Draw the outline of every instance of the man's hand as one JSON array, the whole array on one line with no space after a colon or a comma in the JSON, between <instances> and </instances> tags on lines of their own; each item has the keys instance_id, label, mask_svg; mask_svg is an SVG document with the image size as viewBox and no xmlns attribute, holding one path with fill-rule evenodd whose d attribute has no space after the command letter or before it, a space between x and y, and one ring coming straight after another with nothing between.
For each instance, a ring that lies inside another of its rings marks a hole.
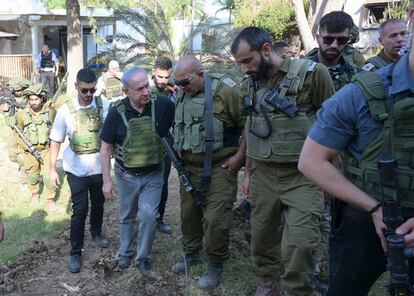
<instances>
[{"instance_id":1,"label":"man's hand","mask_svg":"<svg viewBox=\"0 0 414 296\"><path fill-rule=\"evenodd\" d=\"M52 184L55 188L59 187L60 183L60 179L58 174L55 168L54 169L50 169L49 176L50 180Z\"/></svg>"},{"instance_id":2,"label":"man's hand","mask_svg":"<svg viewBox=\"0 0 414 296\"><path fill-rule=\"evenodd\" d=\"M414 218L410 218L398 228L396 229L396 233L400 235L404 235L405 240L406 244L406 247L411 248L413 248L414 246Z\"/></svg>"},{"instance_id":3,"label":"man's hand","mask_svg":"<svg viewBox=\"0 0 414 296\"><path fill-rule=\"evenodd\" d=\"M245 171L244 176L241 187L241 191L245 199L249 199L248 198L250 183L250 177L251 173L246 170Z\"/></svg>"},{"instance_id":4,"label":"man's hand","mask_svg":"<svg viewBox=\"0 0 414 296\"><path fill-rule=\"evenodd\" d=\"M57 70L55 73L55 77L58 77L59 72Z\"/></svg>"},{"instance_id":5,"label":"man's hand","mask_svg":"<svg viewBox=\"0 0 414 296\"><path fill-rule=\"evenodd\" d=\"M106 201L107 200L111 200L113 199L115 195L115 191L113 185L112 180L108 180L110 181L104 181L103 184L102 191L104 195Z\"/></svg>"},{"instance_id":6,"label":"man's hand","mask_svg":"<svg viewBox=\"0 0 414 296\"><path fill-rule=\"evenodd\" d=\"M386 239L384 236L383 231L386 227L386 226L383 221L382 208L379 208L378 210L373 213L371 215L375 228L377 234L380 239L382 247L384 251L387 251L387 244Z\"/></svg>"},{"instance_id":7,"label":"man's hand","mask_svg":"<svg viewBox=\"0 0 414 296\"><path fill-rule=\"evenodd\" d=\"M240 154L241 153L236 153L236 154L229 158L222 166L222 168L226 169L230 172L234 173L239 171L240 169L244 164L244 155Z\"/></svg>"}]
</instances>

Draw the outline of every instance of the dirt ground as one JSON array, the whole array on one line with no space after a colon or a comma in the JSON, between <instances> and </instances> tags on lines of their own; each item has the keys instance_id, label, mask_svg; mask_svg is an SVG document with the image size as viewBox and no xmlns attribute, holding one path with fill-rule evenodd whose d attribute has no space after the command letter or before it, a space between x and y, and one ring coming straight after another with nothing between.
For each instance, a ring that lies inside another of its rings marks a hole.
<instances>
[{"instance_id":1,"label":"dirt ground","mask_svg":"<svg viewBox=\"0 0 414 296\"><path fill-rule=\"evenodd\" d=\"M69 230L67 229L54 239L43 241L33 241L32 245L21 257L17 262L0 265L0 295L24 296L47 295L170 295L185 295L184 291L188 291L186 284L185 277L175 275L169 271L169 267L178 259L182 252L180 248L178 179L175 169L172 169L169 185L169 199L167 205L165 220L174 225L174 234L168 235L157 233L153 248L152 257L153 272L149 278L142 278L132 264L127 270L122 271L117 268L116 254L119 246L117 201L106 204L103 230L110 243L109 247L105 249L98 248L92 241L88 231L89 227L87 223L85 230L85 241L81 272L77 274L71 274L67 267L70 247ZM238 255L249 257L248 242L243 238L245 230L240 229L238 236L232 236L231 249L236 250ZM1 153L0 158L0 169L9 171L7 179L11 180L17 177L17 166L9 161L6 153ZM244 228L248 225L236 217L235 225L246 224ZM0 143L0 151L5 151L4 143ZM217 292L210 295L222 295ZM191 295L203 295L196 293L191 293Z\"/></svg>"}]
</instances>

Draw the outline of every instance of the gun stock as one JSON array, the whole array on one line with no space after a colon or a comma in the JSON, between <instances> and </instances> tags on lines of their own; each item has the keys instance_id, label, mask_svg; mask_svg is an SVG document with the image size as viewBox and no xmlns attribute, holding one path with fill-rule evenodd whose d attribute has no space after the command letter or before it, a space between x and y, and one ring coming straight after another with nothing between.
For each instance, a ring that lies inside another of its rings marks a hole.
<instances>
[{"instance_id":1,"label":"gun stock","mask_svg":"<svg viewBox=\"0 0 414 296\"><path fill-rule=\"evenodd\" d=\"M66 86L66 81L69 74L69 72L66 72L58 88L51 101L54 102L56 101L62 90L64 86L65 84Z\"/></svg>"},{"instance_id":2,"label":"gun stock","mask_svg":"<svg viewBox=\"0 0 414 296\"><path fill-rule=\"evenodd\" d=\"M36 158L36 160L42 164L43 164L43 160L39 152L33 145L24 135L16 125L13 126L13 127L28 149L31 154Z\"/></svg>"}]
</instances>

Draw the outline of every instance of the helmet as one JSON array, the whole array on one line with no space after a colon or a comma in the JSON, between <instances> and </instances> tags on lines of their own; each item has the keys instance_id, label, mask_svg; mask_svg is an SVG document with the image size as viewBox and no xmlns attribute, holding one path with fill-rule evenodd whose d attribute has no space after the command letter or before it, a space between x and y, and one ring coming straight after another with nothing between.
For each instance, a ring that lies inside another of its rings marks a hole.
<instances>
[{"instance_id":1,"label":"helmet","mask_svg":"<svg viewBox=\"0 0 414 296\"><path fill-rule=\"evenodd\" d=\"M350 31L350 39L349 44L353 44L358 42L359 40L359 30L358 26L357 26L354 24Z\"/></svg>"},{"instance_id":2,"label":"helmet","mask_svg":"<svg viewBox=\"0 0 414 296\"><path fill-rule=\"evenodd\" d=\"M19 91L24 90L30 86L30 82L27 80L23 78L19 78L15 77L9 81L7 85L10 90L13 91Z\"/></svg>"},{"instance_id":3,"label":"helmet","mask_svg":"<svg viewBox=\"0 0 414 296\"><path fill-rule=\"evenodd\" d=\"M47 100L48 96L48 94L46 90L44 89L42 84L38 83L37 84L33 84L33 85L24 90L23 94L28 100L30 95L35 95L43 98L44 101Z\"/></svg>"}]
</instances>

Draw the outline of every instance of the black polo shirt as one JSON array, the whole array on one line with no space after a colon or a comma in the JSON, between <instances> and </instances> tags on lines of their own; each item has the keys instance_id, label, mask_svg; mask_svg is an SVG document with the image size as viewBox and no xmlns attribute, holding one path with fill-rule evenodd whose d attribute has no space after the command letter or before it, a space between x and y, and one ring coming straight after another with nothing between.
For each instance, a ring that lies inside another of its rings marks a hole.
<instances>
[{"instance_id":1,"label":"black polo shirt","mask_svg":"<svg viewBox=\"0 0 414 296\"><path fill-rule=\"evenodd\" d=\"M99 137L104 141L113 145L118 144L122 145L126 135L127 129L120 114L114 106L109 110ZM175 107L173 102L167 98L161 95L157 95L157 99L155 101L155 126L157 131L160 136L166 136L172 126L174 119L174 113ZM121 101L125 108L125 116L128 121L133 118L137 118L143 116L152 116L151 106L152 102L149 102L145 107L142 113L139 112L131 106L128 96ZM160 165L155 165L137 168L125 168L122 161L116 158L116 161L123 169L132 174L145 174L150 172L157 168Z\"/></svg>"}]
</instances>

